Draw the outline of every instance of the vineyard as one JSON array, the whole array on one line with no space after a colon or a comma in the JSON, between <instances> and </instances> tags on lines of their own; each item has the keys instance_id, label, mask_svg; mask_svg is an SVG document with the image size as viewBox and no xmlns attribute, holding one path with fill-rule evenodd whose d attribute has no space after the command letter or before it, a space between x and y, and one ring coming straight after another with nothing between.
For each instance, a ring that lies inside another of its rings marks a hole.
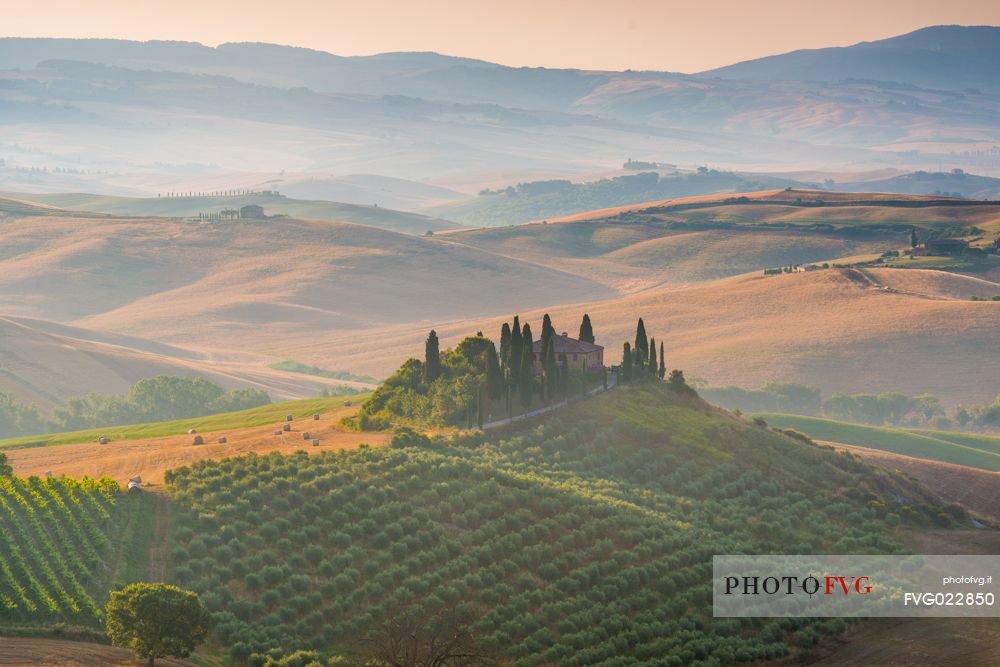
<instances>
[{"instance_id":1,"label":"vineyard","mask_svg":"<svg viewBox=\"0 0 1000 667\"><path fill-rule=\"evenodd\" d=\"M429 615L462 603L475 609L474 628L480 639L519 664L624 664L707 665L784 657L810 648L824 635L839 634L846 626L840 619L711 619L711 556L720 553L893 553L902 549L890 536L896 523L949 524L953 518L909 479L863 465L858 459L775 433L658 386L630 387L577 404L539 425L499 434L397 439L391 448L307 454L254 456L200 463L167 474L175 500L169 578L198 592L214 616L216 637L238 661L269 649L349 652L389 615L405 608Z\"/></svg>"},{"instance_id":2,"label":"vineyard","mask_svg":"<svg viewBox=\"0 0 1000 667\"><path fill-rule=\"evenodd\" d=\"M0 622L38 624L65 622L93 625L99 621L106 591L102 589L106 581L103 571L114 525L113 516L119 492L118 484L109 479L30 478L26 479L0 475Z\"/></svg>"}]
</instances>

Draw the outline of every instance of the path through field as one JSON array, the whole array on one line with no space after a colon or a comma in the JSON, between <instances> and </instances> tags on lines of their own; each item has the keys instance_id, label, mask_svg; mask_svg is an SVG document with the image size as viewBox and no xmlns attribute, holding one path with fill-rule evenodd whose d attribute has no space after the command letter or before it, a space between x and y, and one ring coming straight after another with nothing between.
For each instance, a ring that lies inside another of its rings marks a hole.
<instances>
[{"instance_id":1,"label":"path through field","mask_svg":"<svg viewBox=\"0 0 1000 667\"><path fill-rule=\"evenodd\" d=\"M161 582L166 581L166 559L170 521L171 505L169 497L163 493L153 493L153 524L147 561L147 581L154 582Z\"/></svg>"}]
</instances>

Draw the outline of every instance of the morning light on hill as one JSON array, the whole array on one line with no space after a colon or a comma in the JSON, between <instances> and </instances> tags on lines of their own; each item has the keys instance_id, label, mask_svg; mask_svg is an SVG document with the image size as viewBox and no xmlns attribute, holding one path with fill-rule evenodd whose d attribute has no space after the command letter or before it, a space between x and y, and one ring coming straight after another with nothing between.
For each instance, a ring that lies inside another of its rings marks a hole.
<instances>
[{"instance_id":1,"label":"morning light on hill","mask_svg":"<svg viewBox=\"0 0 1000 667\"><path fill-rule=\"evenodd\" d=\"M422 3L100 2L77 6L41 0L10 7L0 31L0 665L229 667L868 666L994 667L1000 660L1000 11L992 1L774 3L706 7L671 3Z\"/></svg>"}]
</instances>

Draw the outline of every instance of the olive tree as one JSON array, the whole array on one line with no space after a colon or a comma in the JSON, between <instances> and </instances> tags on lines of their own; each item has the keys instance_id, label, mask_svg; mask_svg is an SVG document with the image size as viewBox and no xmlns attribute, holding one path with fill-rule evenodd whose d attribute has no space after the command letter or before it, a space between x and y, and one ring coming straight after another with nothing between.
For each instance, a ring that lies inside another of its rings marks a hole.
<instances>
[{"instance_id":1,"label":"olive tree","mask_svg":"<svg viewBox=\"0 0 1000 667\"><path fill-rule=\"evenodd\" d=\"M196 593L161 583L133 583L120 590L112 592L106 608L106 631L114 646L131 649L138 657L147 659L148 665L153 666L156 658L169 656L188 657L198 644L204 641L209 631L210 615Z\"/></svg>"}]
</instances>

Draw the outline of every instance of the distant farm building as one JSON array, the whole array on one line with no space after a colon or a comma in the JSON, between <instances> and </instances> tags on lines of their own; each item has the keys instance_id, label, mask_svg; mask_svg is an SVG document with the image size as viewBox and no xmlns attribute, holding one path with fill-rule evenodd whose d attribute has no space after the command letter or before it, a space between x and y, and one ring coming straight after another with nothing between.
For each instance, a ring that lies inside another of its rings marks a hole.
<instances>
[{"instance_id":1,"label":"distant farm building","mask_svg":"<svg viewBox=\"0 0 1000 667\"><path fill-rule=\"evenodd\" d=\"M239 210L239 217L242 219L263 219L265 216L263 207L255 204L251 204L243 206Z\"/></svg>"},{"instance_id":2,"label":"distant farm building","mask_svg":"<svg viewBox=\"0 0 1000 667\"><path fill-rule=\"evenodd\" d=\"M603 346L571 338L565 332L561 334L554 334L552 338L554 352L557 359L562 355L566 355L568 363L575 368L579 368L585 361L588 372L601 372L603 368ZM541 340L533 342L533 351L536 362L541 364Z\"/></svg>"},{"instance_id":3,"label":"distant farm building","mask_svg":"<svg viewBox=\"0 0 1000 667\"><path fill-rule=\"evenodd\" d=\"M962 239L946 238L941 239L930 239L924 242L925 253L928 255L956 255L963 254L968 248L968 242Z\"/></svg>"}]
</instances>

